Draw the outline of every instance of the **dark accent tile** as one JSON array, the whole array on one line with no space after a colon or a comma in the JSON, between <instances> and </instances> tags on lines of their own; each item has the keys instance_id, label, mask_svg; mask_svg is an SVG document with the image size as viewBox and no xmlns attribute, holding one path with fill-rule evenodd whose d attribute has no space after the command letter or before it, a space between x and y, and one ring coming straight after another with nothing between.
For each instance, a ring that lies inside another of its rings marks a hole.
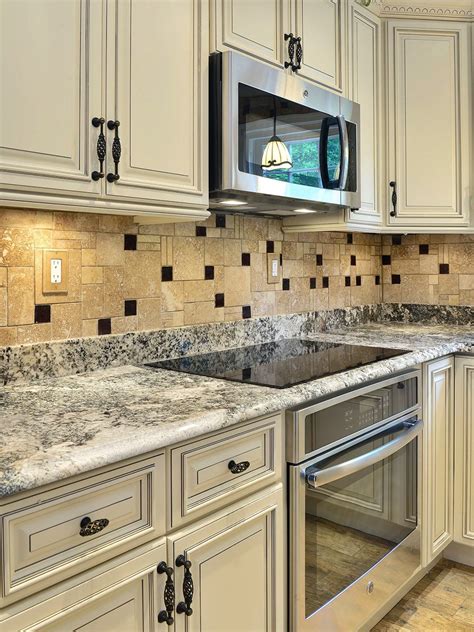
<instances>
[{"instance_id":1,"label":"dark accent tile","mask_svg":"<svg viewBox=\"0 0 474 632\"><path fill-rule=\"evenodd\" d=\"M315 289L316 287L316 279L317 278L313 277L311 278L310 279L310 289Z\"/></svg>"},{"instance_id":2,"label":"dark accent tile","mask_svg":"<svg viewBox=\"0 0 474 632\"><path fill-rule=\"evenodd\" d=\"M222 293L217 293L219 294L215 294L215 307L217 308L224 307L224 294Z\"/></svg>"},{"instance_id":3,"label":"dark accent tile","mask_svg":"<svg viewBox=\"0 0 474 632\"><path fill-rule=\"evenodd\" d=\"M171 266L163 266L161 270L161 278L162 282L168 282L173 280L173 267Z\"/></svg>"},{"instance_id":4,"label":"dark accent tile","mask_svg":"<svg viewBox=\"0 0 474 632\"><path fill-rule=\"evenodd\" d=\"M250 380L252 376L252 369L249 367L245 367L247 368L242 369L242 380Z\"/></svg>"},{"instance_id":5,"label":"dark accent tile","mask_svg":"<svg viewBox=\"0 0 474 632\"><path fill-rule=\"evenodd\" d=\"M216 217L216 228L225 228L226 226L226 216L221 214L217 214Z\"/></svg>"},{"instance_id":6,"label":"dark accent tile","mask_svg":"<svg viewBox=\"0 0 474 632\"><path fill-rule=\"evenodd\" d=\"M401 245L402 243L402 235L392 235L392 245Z\"/></svg>"},{"instance_id":7,"label":"dark accent tile","mask_svg":"<svg viewBox=\"0 0 474 632\"><path fill-rule=\"evenodd\" d=\"M98 319L98 334L100 335L104 335L111 334L111 319L109 318Z\"/></svg>"},{"instance_id":8,"label":"dark accent tile","mask_svg":"<svg viewBox=\"0 0 474 632\"><path fill-rule=\"evenodd\" d=\"M266 246L266 252L269 253L274 253L274 241L268 240L267 239Z\"/></svg>"},{"instance_id":9,"label":"dark accent tile","mask_svg":"<svg viewBox=\"0 0 474 632\"><path fill-rule=\"evenodd\" d=\"M124 237L124 250L137 250L137 235L133 234L125 234Z\"/></svg>"},{"instance_id":10,"label":"dark accent tile","mask_svg":"<svg viewBox=\"0 0 474 632\"><path fill-rule=\"evenodd\" d=\"M325 276L322 277L323 288L329 288L329 277Z\"/></svg>"},{"instance_id":11,"label":"dark accent tile","mask_svg":"<svg viewBox=\"0 0 474 632\"><path fill-rule=\"evenodd\" d=\"M353 244L353 235L352 233L348 233L347 236L347 244Z\"/></svg>"},{"instance_id":12,"label":"dark accent tile","mask_svg":"<svg viewBox=\"0 0 474 632\"><path fill-rule=\"evenodd\" d=\"M351 259L350 260L351 266L355 266L356 264L356 257L355 255L351 255Z\"/></svg>"},{"instance_id":13,"label":"dark accent tile","mask_svg":"<svg viewBox=\"0 0 474 632\"><path fill-rule=\"evenodd\" d=\"M213 280L214 278L214 266L205 266L205 270L204 268L205 274L205 280Z\"/></svg>"},{"instance_id":14,"label":"dark accent tile","mask_svg":"<svg viewBox=\"0 0 474 632\"><path fill-rule=\"evenodd\" d=\"M251 318L251 306L247 305L242 307L242 318L244 319Z\"/></svg>"},{"instance_id":15,"label":"dark accent tile","mask_svg":"<svg viewBox=\"0 0 474 632\"><path fill-rule=\"evenodd\" d=\"M380 275L375 275L375 285L380 285L381 282Z\"/></svg>"},{"instance_id":16,"label":"dark accent tile","mask_svg":"<svg viewBox=\"0 0 474 632\"><path fill-rule=\"evenodd\" d=\"M382 265L391 265L391 255L382 255Z\"/></svg>"},{"instance_id":17,"label":"dark accent tile","mask_svg":"<svg viewBox=\"0 0 474 632\"><path fill-rule=\"evenodd\" d=\"M449 264L445 263L441 263L440 265L439 263L439 273L442 274L449 274Z\"/></svg>"},{"instance_id":18,"label":"dark accent tile","mask_svg":"<svg viewBox=\"0 0 474 632\"><path fill-rule=\"evenodd\" d=\"M358 275L356 277L356 286L361 286L361 277L362 276Z\"/></svg>"},{"instance_id":19,"label":"dark accent tile","mask_svg":"<svg viewBox=\"0 0 474 632\"><path fill-rule=\"evenodd\" d=\"M290 290L290 279L287 278L283 278L282 281L282 289L285 290Z\"/></svg>"},{"instance_id":20,"label":"dark accent tile","mask_svg":"<svg viewBox=\"0 0 474 632\"><path fill-rule=\"evenodd\" d=\"M250 253L242 253L241 258L241 262L242 266L250 266L251 264L251 257Z\"/></svg>"},{"instance_id":21,"label":"dark accent tile","mask_svg":"<svg viewBox=\"0 0 474 632\"><path fill-rule=\"evenodd\" d=\"M207 228L204 226L196 226L196 236L199 237L205 237L207 234Z\"/></svg>"},{"instance_id":22,"label":"dark accent tile","mask_svg":"<svg viewBox=\"0 0 474 632\"><path fill-rule=\"evenodd\" d=\"M137 315L137 301L135 300L125 300L124 305L124 315L127 316L133 316Z\"/></svg>"},{"instance_id":23,"label":"dark accent tile","mask_svg":"<svg viewBox=\"0 0 474 632\"><path fill-rule=\"evenodd\" d=\"M351 280L350 276L345 276L345 286L348 287L351 285Z\"/></svg>"},{"instance_id":24,"label":"dark accent tile","mask_svg":"<svg viewBox=\"0 0 474 632\"><path fill-rule=\"evenodd\" d=\"M284 264L283 263L283 256L284 255L280 254L280 265Z\"/></svg>"},{"instance_id":25,"label":"dark accent tile","mask_svg":"<svg viewBox=\"0 0 474 632\"><path fill-rule=\"evenodd\" d=\"M316 257L316 265L318 266L322 266L323 264L323 255L321 254L317 254Z\"/></svg>"},{"instance_id":26,"label":"dark accent tile","mask_svg":"<svg viewBox=\"0 0 474 632\"><path fill-rule=\"evenodd\" d=\"M427 244L420 244L419 247L419 254L421 255L425 255L429 254L429 245Z\"/></svg>"},{"instance_id":27,"label":"dark accent tile","mask_svg":"<svg viewBox=\"0 0 474 632\"><path fill-rule=\"evenodd\" d=\"M42 305L35 305L34 314L34 323L47 323L51 322L51 305L47 304Z\"/></svg>"},{"instance_id":28,"label":"dark accent tile","mask_svg":"<svg viewBox=\"0 0 474 632\"><path fill-rule=\"evenodd\" d=\"M393 274L391 278L391 283L394 284L399 284L401 283L401 279L400 275L396 274Z\"/></svg>"}]
</instances>

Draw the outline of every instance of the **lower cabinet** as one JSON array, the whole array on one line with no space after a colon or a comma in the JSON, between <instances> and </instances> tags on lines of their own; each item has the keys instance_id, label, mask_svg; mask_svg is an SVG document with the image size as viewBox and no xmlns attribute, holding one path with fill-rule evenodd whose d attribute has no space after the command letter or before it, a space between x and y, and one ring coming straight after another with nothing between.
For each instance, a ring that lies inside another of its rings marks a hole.
<instances>
[{"instance_id":1,"label":"lower cabinet","mask_svg":"<svg viewBox=\"0 0 474 632\"><path fill-rule=\"evenodd\" d=\"M453 479L454 417L454 358L450 356L425 364L423 378L424 388L423 403L425 427L424 432L423 513L423 541L422 545L423 565L429 564L453 540L453 496L454 492Z\"/></svg>"}]
</instances>

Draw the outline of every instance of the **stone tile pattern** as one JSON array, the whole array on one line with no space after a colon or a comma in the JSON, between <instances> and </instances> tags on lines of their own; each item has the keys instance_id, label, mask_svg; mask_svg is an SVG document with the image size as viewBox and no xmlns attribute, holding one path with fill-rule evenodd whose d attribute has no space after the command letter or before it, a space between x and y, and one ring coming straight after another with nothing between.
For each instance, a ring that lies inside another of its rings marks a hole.
<instances>
[{"instance_id":1,"label":"stone tile pattern","mask_svg":"<svg viewBox=\"0 0 474 632\"><path fill-rule=\"evenodd\" d=\"M374 279L381 274L381 238L374 235L354 234L351 240L345 233L318 233L283 235L281 221L246 217L214 215L204 222L137 226L130 217L83 213L39 211L23 209L0 209L0 346L47 342L93 336L110 332L114 334L172 328L180 326L234 321L250 318L376 304L381 302L381 288ZM42 294L42 267L43 251L48 249L67 250L69 254L69 290L67 294ZM272 284L267 283L267 251L281 254L284 283ZM50 322L38 322L34 311L36 305L50 305ZM136 301L136 313L126 315L125 301Z\"/></svg>"}]
</instances>

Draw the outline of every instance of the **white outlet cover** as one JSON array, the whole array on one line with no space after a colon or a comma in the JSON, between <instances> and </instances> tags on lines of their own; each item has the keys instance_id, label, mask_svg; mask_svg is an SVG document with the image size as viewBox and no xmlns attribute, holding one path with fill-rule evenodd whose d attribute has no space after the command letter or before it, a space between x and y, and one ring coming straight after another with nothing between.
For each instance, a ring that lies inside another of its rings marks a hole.
<instances>
[{"instance_id":1,"label":"white outlet cover","mask_svg":"<svg viewBox=\"0 0 474 632\"><path fill-rule=\"evenodd\" d=\"M51 276L50 276L52 284L60 284L62 280L62 259L51 259Z\"/></svg>"},{"instance_id":2,"label":"white outlet cover","mask_svg":"<svg viewBox=\"0 0 474 632\"><path fill-rule=\"evenodd\" d=\"M278 261L277 259L273 259L272 262L272 269L271 273L273 277L277 277L278 275Z\"/></svg>"}]
</instances>

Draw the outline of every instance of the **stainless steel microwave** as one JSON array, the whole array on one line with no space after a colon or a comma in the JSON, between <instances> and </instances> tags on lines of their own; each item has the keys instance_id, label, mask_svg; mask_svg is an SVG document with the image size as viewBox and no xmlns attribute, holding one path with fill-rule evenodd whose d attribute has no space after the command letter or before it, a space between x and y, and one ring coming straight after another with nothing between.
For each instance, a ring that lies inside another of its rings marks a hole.
<instances>
[{"instance_id":1,"label":"stainless steel microwave","mask_svg":"<svg viewBox=\"0 0 474 632\"><path fill-rule=\"evenodd\" d=\"M288 73L234 52L227 52L210 55L210 208L287 216L306 212L323 211L344 207L360 208L359 126L360 112L359 105Z\"/></svg>"}]
</instances>

